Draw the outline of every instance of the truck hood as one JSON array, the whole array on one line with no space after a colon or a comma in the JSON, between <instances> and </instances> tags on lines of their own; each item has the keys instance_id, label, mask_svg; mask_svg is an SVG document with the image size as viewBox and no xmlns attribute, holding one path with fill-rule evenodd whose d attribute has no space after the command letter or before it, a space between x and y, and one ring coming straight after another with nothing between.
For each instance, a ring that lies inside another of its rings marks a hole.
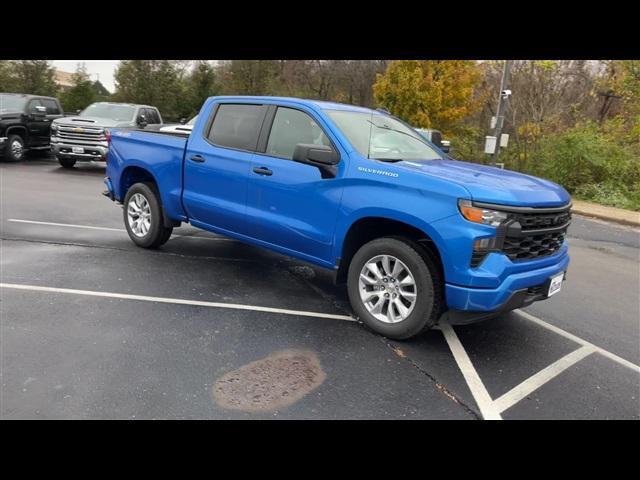
<instances>
[{"instance_id":1,"label":"truck hood","mask_svg":"<svg viewBox=\"0 0 640 480\"><path fill-rule=\"evenodd\" d=\"M79 127L85 126L104 127L123 127L130 126L134 123L131 121L120 121L98 117L87 117L74 116L70 117L66 117L60 118L54 121L55 125L67 125Z\"/></svg>"},{"instance_id":2,"label":"truck hood","mask_svg":"<svg viewBox=\"0 0 640 480\"><path fill-rule=\"evenodd\" d=\"M415 161L403 161L395 164L398 168L418 172L449 181L462 186L470 193L472 200L482 202L516 206L547 207L562 206L570 202L570 196L564 188L553 182L517 172L471 163L453 160Z\"/></svg>"}]
</instances>

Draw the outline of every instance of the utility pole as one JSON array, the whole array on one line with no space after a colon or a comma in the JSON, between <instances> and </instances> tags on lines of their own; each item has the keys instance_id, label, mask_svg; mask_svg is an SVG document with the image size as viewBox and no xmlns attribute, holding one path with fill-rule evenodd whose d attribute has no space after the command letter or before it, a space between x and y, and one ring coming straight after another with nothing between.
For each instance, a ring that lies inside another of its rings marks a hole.
<instances>
[{"instance_id":1,"label":"utility pole","mask_svg":"<svg viewBox=\"0 0 640 480\"><path fill-rule=\"evenodd\" d=\"M507 89L509 80L509 76L512 62L512 60L506 60L505 62L499 95L495 126L494 131L494 135L496 139L495 149L492 155L492 161L491 159L492 166L496 166L496 162L500 149L500 142L504 121L504 112L507 98L511 95L511 91Z\"/></svg>"}]
</instances>

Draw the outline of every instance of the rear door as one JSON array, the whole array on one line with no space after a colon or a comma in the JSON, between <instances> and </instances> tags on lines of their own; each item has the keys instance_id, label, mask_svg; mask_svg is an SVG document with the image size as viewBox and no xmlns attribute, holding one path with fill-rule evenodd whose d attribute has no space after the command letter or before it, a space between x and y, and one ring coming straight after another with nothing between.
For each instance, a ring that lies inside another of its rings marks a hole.
<instances>
[{"instance_id":1,"label":"rear door","mask_svg":"<svg viewBox=\"0 0 640 480\"><path fill-rule=\"evenodd\" d=\"M265 125L258 153L254 157L250 174L247 219L252 228L251 235L257 239L313 259L330 261L336 218L343 188L342 177L344 170L344 159L338 166L338 175L334 178L323 178L317 167L292 161L294 148L298 143L327 145L337 151L337 143L330 138L328 129L321 126L321 122L310 110L285 106L271 106Z\"/></svg>"},{"instance_id":2,"label":"rear door","mask_svg":"<svg viewBox=\"0 0 640 480\"><path fill-rule=\"evenodd\" d=\"M251 162L257 144L259 131L265 115L266 107L260 104L228 103L217 103L203 129L195 129L189 140L185 156L183 203L191 222L196 226L248 235L246 217L247 185Z\"/></svg>"},{"instance_id":3,"label":"rear door","mask_svg":"<svg viewBox=\"0 0 640 480\"><path fill-rule=\"evenodd\" d=\"M40 99L42 103L46 108L47 118L48 124L47 137L50 137L50 128L51 124L55 119L63 117L63 113L61 107L57 101L53 99L45 98Z\"/></svg>"}]
</instances>

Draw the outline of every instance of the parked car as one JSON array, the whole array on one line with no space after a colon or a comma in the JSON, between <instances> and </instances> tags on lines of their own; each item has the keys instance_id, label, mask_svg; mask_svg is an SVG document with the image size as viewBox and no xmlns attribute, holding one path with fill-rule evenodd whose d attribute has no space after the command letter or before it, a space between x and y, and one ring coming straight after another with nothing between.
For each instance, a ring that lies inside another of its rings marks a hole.
<instances>
[{"instance_id":1,"label":"parked car","mask_svg":"<svg viewBox=\"0 0 640 480\"><path fill-rule=\"evenodd\" d=\"M450 141L446 140L443 140L442 133L438 130L434 129L416 128L415 129L419 134L442 150L442 151L449 154L450 148Z\"/></svg>"},{"instance_id":2,"label":"parked car","mask_svg":"<svg viewBox=\"0 0 640 480\"><path fill-rule=\"evenodd\" d=\"M187 122L183 124L176 124L164 126L159 129L160 132L174 133L179 134L189 135L191 132L196 121L198 117L197 115L191 119Z\"/></svg>"},{"instance_id":3,"label":"parked car","mask_svg":"<svg viewBox=\"0 0 640 480\"><path fill-rule=\"evenodd\" d=\"M51 130L51 148L59 162L64 168L72 168L77 161L105 161L107 152L108 129L112 127L135 127L144 128L149 125L158 127L162 125L162 118L157 108L152 106L123 103L103 102L98 102L90 105L76 116L60 118L52 123Z\"/></svg>"},{"instance_id":4,"label":"parked car","mask_svg":"<svg viewBox=\"0 0 640 480\"><path fill-rule=\"evenodd\" d=\"M7 161L18 161L22 159L26 150L49 149L50 141L50 128L53 120L63 116L63 110L57 98L33 95L9 93L0 93L0 153Z\"/></svg>"},{"instance_id":5,"label":"parked car","mask_svg":"<svg viewBox=\"0 0 640 480\"><path fill-rule=\"evenodd\" d=\"M431 327L444 317L451 323L471 323L545 299L559 292L569 263L568 247L565 237L571 218L571 198L563 187L549 181L511 171L448 159L409 126L385 113L348 105L290 98L284 97L210 97L204 104L189 138L164 133L114 129L108 157L105 195L124 204L123 220L131 241L143 248L157 248L166 242L181 222L273 250L334 271L336 282L345 282L354 314L377 333L403 340Z\"/></svg>"}]
</instances>

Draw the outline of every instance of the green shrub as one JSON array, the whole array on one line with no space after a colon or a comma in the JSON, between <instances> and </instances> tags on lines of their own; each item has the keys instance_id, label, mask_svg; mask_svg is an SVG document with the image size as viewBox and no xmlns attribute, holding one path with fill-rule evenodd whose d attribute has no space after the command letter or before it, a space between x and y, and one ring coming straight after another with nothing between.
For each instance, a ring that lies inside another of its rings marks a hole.
<instances>
[{"instance_id":1,"label":"green shrub","mask_svg":"<svg viewBox=\"0 0 640 480\"><path fill-rule=\"evenodd\" d=\"M640 185L636 185L630 189L622 185L609 182L583 185L577 188L574 195L577 198L590 201L604 205L633 210L640 210Z\"/></svg>"},{"instance_id":2,"label":"green shrub","mask_svg":"<svg viewBox=\"0 0 640 480\"><path fill-rule=\"evenodd\" d=\"M597 130L594 124L589 124L582 126L578 126L555 135L541 138L539 154L532 164L533 173L537 173L561 184L573 193L580 186L590 184L600 184L605 182L634 184L640 181L640 170L638 160L634 155L630 148Z\"/></svg>"},{"instance_id":3,"label":"green shrub","mask_svg":"<svg viewBox=\"0 0 640 480\"><path fill-rule=\"evenodd\" d=\"M487 154L484 154L484 134L479 128L465 126L460 128L451 136L451 156L459 160L477 163L482 163Z\"/></svg>"}]
</instances>

